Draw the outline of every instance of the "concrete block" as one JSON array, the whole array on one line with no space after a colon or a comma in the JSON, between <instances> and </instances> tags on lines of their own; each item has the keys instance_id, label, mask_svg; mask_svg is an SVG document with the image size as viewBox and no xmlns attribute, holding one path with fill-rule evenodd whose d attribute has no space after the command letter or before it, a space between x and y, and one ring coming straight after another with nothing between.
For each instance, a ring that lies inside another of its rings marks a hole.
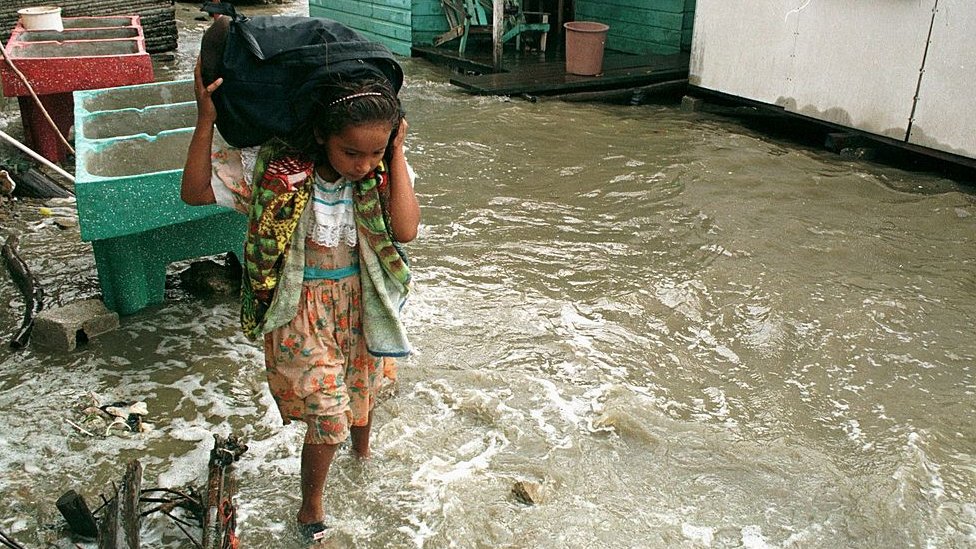
<instances>
[{"instance_id":1,"label":"concrete block","mask_svg":"<svg viewBox=\"0 0 976 549\"><path fill-rule=\"evenodd\" d=\"M691 112L698 111L702 109L704 105L704 101L700 98L696 98L688 95L682 97L680 106L681 110L687 112Z\"/></svg>"},{"instance_id":2,"label":"concrete block","mask_svg":"<svg viewBox=\"0 0 976 549\"><path fill-rule=\"evenodd\" d=\"M83 343L102 334L115 330L119 325L119 317L117 313L108 310L100 300L90 299L73 302L61 307L43 310L35 319L31 339L34 344L45 348L67 352L76 349L79 340Z\"/></svg>"}]
</instances>

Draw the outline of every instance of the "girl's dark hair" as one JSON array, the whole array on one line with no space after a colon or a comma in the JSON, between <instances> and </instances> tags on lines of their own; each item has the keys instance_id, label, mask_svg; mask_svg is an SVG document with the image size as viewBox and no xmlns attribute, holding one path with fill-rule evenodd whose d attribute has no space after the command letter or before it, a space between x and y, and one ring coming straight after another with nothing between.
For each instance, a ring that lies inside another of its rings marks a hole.
<instances>
[{"instance_id":1,"label":"girl's dark hair","mask_svg":"<svg viewBox=\"0 0 976 549\"><path fill-rule=\"evenodd\" d=\"M349 127L378 122L389 123L392 128L391 138L395 136L402 114L400 102L390 83L381 78L350 81L334 81L317 89L312 95L312 105L307 119L301 121L297 133L289 140L290 144L316 164L328 162L325 148L316 141L316 134L325 140L334 135L340 133ZM368 94L353 97L358 94Z\"/></svg>"}]
</instances>

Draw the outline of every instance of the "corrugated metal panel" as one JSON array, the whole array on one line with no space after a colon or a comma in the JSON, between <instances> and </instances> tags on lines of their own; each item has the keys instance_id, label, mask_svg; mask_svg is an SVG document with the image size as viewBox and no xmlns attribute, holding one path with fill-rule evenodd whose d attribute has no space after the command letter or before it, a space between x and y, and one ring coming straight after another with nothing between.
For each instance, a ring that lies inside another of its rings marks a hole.
<instances>
[{"instance_id":1,"label":"corrugated metal panel","mask_svg":"<svg viewBox=\"0 0 976 549\"><path fill-rule=\"evenodd\" d=\"M909 137L911 143L976 159L976 96L972 90L976 80L976 11L971 0L939 0L932 30L932 34L914 118Z\"/></svg>"},{"instance_id":2,"label":"corrugated metal panel","mask_svg":"<svg viewBox=\"0 0 976 549\"><path fill-rule=\"evenodd\" d=\"M785 106L787 110L822 120L901 140L905 140L935 0L920 0L911 2L884 0L805 0L801 10L787 16L798 21L792 94L787 90L775 103Z\"/></svg>"},{"instance_id":3,"label":"corrugated metal panel","mask_svg":"<svg viewBox=\"0 0 976 549\"><path fill-rule=\"evenodd\" d=\"M799 8L807 0L698 0L696 5L690 66L690 83L696 86L774 105L782 96L791 94L790 73L797 19L784 17Z\"/></svg>"}]
</instances>

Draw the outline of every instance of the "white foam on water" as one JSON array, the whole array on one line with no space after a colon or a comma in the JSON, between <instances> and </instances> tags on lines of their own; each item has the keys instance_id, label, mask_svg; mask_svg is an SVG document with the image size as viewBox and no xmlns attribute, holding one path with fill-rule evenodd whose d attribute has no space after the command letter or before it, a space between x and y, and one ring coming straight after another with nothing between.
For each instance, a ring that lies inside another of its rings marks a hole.
<instances>
[{"instance_id":1,"label":"white foam on water","mask_svg":"<svg viewBox=\"0 0 976 549\"><path fill-rule=\"evenodd\" d=\"M762 528L757 525L750 525L742 528L741 531L742 536L741 540L743 549L770 549L776 546L775 545L771 545L762 534Z\"/></svg>"},{"instance_id":2,"label":"white foam on water","mask_svg":"<svg viewBox=\"0 0 976 549\"><path fill-rule=\"evenodd\" d=\"M555 383L550 380L531 376L527 376L526 380L536 383L542 388L546 407L557 412L559 418L571 426L579 426L584 424L583 416L590 408L590 403L589 399L565 398Z\"/></svg>"},{"instance_id":3,"label":"white foam on water","mask_svg":"<svg viewBox=\"0 0 976 549\"><path fill-rule=\"evenodd\" d=\"M682 523L681 528L682 534L684 538L694 543L702 545L706 547L711 547L714 539L714 528L706 526L697 526L686 523Z\"/></svg>"},{"instance_id":4,"label":"white foam on water","mask_svg":"<svg viewBox=\"0 0 976 549\"><path fill-rule=\"evenodd\" d=\"M926 452L926 443L921 433L917 432L910 432L908 438L905 449L906 453L911 460L911 465L915 466L915 472L920 474L918 489L927 499L934 501L942 501L945 497L945 487L941 472L941 466L932 459ZM895 473L894 477L903 482L908 482L907 468Z\"/></svg>"},{"instance_id":5,"label":"white foam on water","mask_svg":"<svg viewBox=\"0 0 976 549\"><path fill-rule=\"evenodd\" d=\"M703 310L699 294L703 294L706 290L704 284L696 280L692 280L676 283L672 280L663 280L655 287L655 293L658 300L664 305L687 317L692 322L698 324L703 322Z\"/></svg>"},{"instance_id":6,"label":"white foam on water","mask_svg":"<svg viewBox=\"0 0 976 549\"><path fill-rule=\"evenodd\" d=\"M168 487L179 487L191 485L204 486L206 482L207 469L205 465L209 462L209 454L213 446L213 432L206 423L198 420L192 420L188 422L179 419L173 421L169 427L168 435L175 439L195 443L192 449L184 453L172 456L169 461L167 469L157 472L158 485Z\"/></svg>"},{"instance_id":7,"label":"white foam on water","mask_svg":"<svg viewBox=\"0 0 976 549\"><path fill-rule=\"evenodd\" d=\"M725 391L718 387L705 387L702 391L708 396L712 403L711 410L706 410L707 415L715 419L728 421L734 424L734 420L730 418L730 410Z\"/></svg>"}]
</instances>

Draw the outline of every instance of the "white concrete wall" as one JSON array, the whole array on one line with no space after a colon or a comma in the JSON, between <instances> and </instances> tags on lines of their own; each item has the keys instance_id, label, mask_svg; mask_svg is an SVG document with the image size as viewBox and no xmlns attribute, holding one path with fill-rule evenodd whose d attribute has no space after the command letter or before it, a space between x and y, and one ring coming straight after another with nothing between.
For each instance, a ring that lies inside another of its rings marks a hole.
<instances>
[{"instance_id":1,"label":"white concrete wall","mask_svg":"<svg viewBox=\"0 0 976 549\"><path fill-rule=\"evenodd\" d=\"M976 159L976 103L970 90L976 78L976 3L969 0L743 0L697 0L689 82L695 86L773 105L804 116ZM916 91L922 89L916 105ZM931 27L932 43L927 44Z\"/></svg>"},{"instance_id":2,"label":"white concrete wall","mask_svg":"<svg viewBox=\"0 0 976 549\"><path fill-rule=\"evenodd\" d=\"M976 3L971 0L939 0L924 75L921 81L918 100L909 138L910 143L969 157L976 157Z\"/></svg>"}]
</instances>

